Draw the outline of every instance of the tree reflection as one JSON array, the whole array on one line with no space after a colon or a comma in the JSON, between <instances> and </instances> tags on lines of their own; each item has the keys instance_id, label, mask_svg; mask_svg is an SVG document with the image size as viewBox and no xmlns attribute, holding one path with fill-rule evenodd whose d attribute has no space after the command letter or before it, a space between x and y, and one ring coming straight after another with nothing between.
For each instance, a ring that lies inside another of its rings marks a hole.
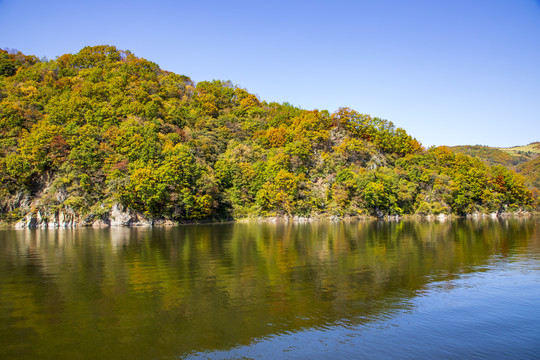
<instances>
[{"instance_id":1,"label":"tree reflection","mask_svg":"<svg viewBox=\"0 0 540 360\"><path fill-rule=\"evenodd\" d=\"M430 282L455 278L461 274L485 269L496 256L512 261L539 245L536 220L511 218L432 222L426 221L287 224L234 224L174 227L0 231L0 340L0 355L5 358L138 358L173 357L196 350L211 350L246 344L266 336L341 323L355 324L387 317L410 306L410 300Z\"/></svg>"}]
</instances>

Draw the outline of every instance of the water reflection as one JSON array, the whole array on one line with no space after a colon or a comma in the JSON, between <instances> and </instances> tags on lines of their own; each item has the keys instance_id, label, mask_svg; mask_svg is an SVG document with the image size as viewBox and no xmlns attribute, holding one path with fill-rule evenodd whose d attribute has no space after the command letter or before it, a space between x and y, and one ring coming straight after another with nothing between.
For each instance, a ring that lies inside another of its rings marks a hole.
<instances>
[{"instance_id":1,"label":"water reflection","mask_svg":"<svg viewBox=\"0 0 540 360\"><path fill-rule=\"evenodd\" d=\"M197 351L210 351L240 346L281 334L298 334L300 330L322 331L337 324L346 327L391 318L414 307L414 298L423 294L432 282L439 282L451 290L452 280L471 272L486 271L502 261L511 262L538 257L540 245L536 219L479 219L441 222L380 222L289 224L236 224L193 226L166 228L124 228L0 231L0 358L175 358Z\"/></svg>"}]
</instances>

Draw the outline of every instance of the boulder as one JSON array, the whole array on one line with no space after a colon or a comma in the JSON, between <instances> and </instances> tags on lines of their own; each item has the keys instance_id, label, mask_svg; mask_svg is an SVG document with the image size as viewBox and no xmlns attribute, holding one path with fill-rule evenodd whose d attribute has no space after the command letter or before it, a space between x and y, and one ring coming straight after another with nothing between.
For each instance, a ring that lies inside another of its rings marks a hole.
<instances>
[{"instance_id":1,"label":"boulder","mask_svg":"<svg viewBox=\"0 0 540 360\"><path fill-rule=\"evenodd\" d=\"M110 226L109 222L103 219L98 219L92 223L92 227L97 228L107 227Z\"/></svg>"}]
</instances>

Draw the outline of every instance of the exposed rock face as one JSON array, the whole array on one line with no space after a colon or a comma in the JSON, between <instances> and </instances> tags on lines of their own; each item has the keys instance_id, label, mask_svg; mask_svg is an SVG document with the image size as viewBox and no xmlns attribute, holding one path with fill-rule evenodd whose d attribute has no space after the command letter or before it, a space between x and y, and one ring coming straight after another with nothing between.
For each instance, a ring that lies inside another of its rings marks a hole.
<instances>
[{"instance_id":1,"label":"exposed rock face","mask_svg":"<svg viewBox=\"0 0 540 360\"><path fill-rule=\"evenodd\" d=\"M130 215L129 210L128 211L124 211L124 209L122 205L117 203L113 205L113 206L110 213L110 222L111 226L126 226L130 225L133 221L133 216Z\"/></svg>"},{"instance_id":2,"label":"exposed rock face","mask_svg":"<svg viewBox=\"0 0 540 360\"><path fill-rule=\"evenodd\" d=\"M45 228L68 227L78 226L78 217L72 212L65 212L61 211L56 214L48 215L43 212L39 210L38 211L29 213L23 218L15 224L15 228Z\"/></svg>"},{"instance_id":3,"label":"exposed rock face","mask_svg":"<svg viewBox=\"0 0 540 360\"><path fill-rule=\"evenodd\" d=\"M35 228L36 226L37 220L35 214L31 213L28 213L25 217L15 224L15 228Z\"/></svg>"},{"instance_id":4,"label":"exposed rock face","mask_svg":"<svg viewBox=\"0 0 540 360\"><path fill-rule=\"evenodd\" d=\"M128 208L124 208L121 204L116 203L112 207L111 211L107 214L103 216L97 217L90 215L83 218L70 209L65 209L54 214L48 214L42 210L35 210L29 213L23 218L15 224L15 228L66 228L80 226L105 227L110 226L132 226L151 225L154 223L143 216L143 215ZM169 225L174 223L162 219L161 223Z\"/></svg>"},{"instance_id":5,"label":"exposed rock face","mask_svg":"<svg viewBox=\"0 0 540 360\"><path fill-rule=\"evenodd\" d=\"M58 215L58 219L59 227L70 227L77 226L78 223L76 215L72 212L64 212L60 211Z\"/></svg>"},{"instance_id":6,"label":"exposed rock face","mask_svg":"<svg viewBox=\"0 0 540 360\"><path fill-rule=\"evenodd\" d=\"M36 216L36 227L44 227L45 223L46 225L47 223L42 215L40 211L37 211Z\"/></svg>"},{"instance_id":7,"label":"exposed rock face","mask_svg":"<svg viewBox=\"0 0 540 360\"><path fill-rule=\"evenodd\" d=\"M58 221L59 217L58 216L54 216L50 218L49 217L49 222L47 223L47 227L50 228L55 228L59 227L59 223Z\"/></svg>"},{"instance_id":8,"label":"exposed rock face","mask_svg":"<svg viewBox=\"0 0 540 360\"><path fill-rule=\"evenodd\" d=\"M109 217L111 226L125 226L150 225L153 223L145 218L140 213L135 212L128 208L124 208L121 204L115 203L112 208Z\"/></svg>"},{"instance_id":9,"label":"exposed rock face","mask_svg":"<svg viewBox=\"0 0 540 360\"><path fill-rule=\"evenodd\" d=\"M106 227L110 226L110 224L108 220L99 219L95 221L94 221L91 226L95 228Z\"/></svg>"}]
</instances>

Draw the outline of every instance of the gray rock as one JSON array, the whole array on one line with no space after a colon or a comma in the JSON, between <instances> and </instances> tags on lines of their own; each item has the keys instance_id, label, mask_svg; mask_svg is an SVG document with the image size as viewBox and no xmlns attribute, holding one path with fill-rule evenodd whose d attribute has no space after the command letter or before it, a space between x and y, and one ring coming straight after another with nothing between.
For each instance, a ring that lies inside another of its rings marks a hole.
<instances>
[{"instance_id":1,"label":"gray rock","mask_svg":"<svg viewBox=\"0 0 540 360\"><path fill-rule=\"evenodd\" d=\"M46 228L48 223L47 222L46 218L42 215L41 211L38 210L36 214L36 227L41 228Z\"/></svg>"},{"instance_id":2,"label":"gray rock","mask_svg":"<svg viewBox=\"0 0 540 360\"><path fill-rule=\"evenodd\" d=\"M121 204L115 203L112 207L109 218L110 218L110 226L131 226L152 225L152 221L148 220L143 215L132 210L128 208L124 208Z\"/></svg>"},{"instance_id":3,"label":"gray rock","mask_svg":"<svg viewBox=\"0 0 540 360\"><path fill-rule=\"evenodd\" d=\"M37 219L33 213L28 213L27 215L20 220L15 224L15 228L35 228L37 223Z\"/></svg>"},{"instance_id":4,"label":"gray rock","mask_svg":"<svg viewBox=\"0 0 540 360\"><path fill-rule=\"evenodd\" d=\"M101 219L97 219L99 220L94 221L92 225L92 227L97 228L106 227L110 226L109 222L105 220Z\"/></svg>"},{"instance_id":5,"label":"gray rock","mask_svg":"<svg viewBox=\"0 0 540 360\"><path fill-rule=\"evenodd\" d=\"M110 220L111 226L127 226L131 225L134 220L133 216L129 213L129 209L125 209L121 204L115 203L112 207L110 214Z\"/></svg>"},{"instance_id":6,"label":"gray rock","mask_svg":"<svg viewBox=\"0 0 540 360\"><path fill-rule=\"evenodd\" d=\"M65 211L67 212L61 211L58 216L58 219L59 227L64 227L64 228L77 226L78 223L75 214L71 212Z\"/></svg>"}]
</instances>

